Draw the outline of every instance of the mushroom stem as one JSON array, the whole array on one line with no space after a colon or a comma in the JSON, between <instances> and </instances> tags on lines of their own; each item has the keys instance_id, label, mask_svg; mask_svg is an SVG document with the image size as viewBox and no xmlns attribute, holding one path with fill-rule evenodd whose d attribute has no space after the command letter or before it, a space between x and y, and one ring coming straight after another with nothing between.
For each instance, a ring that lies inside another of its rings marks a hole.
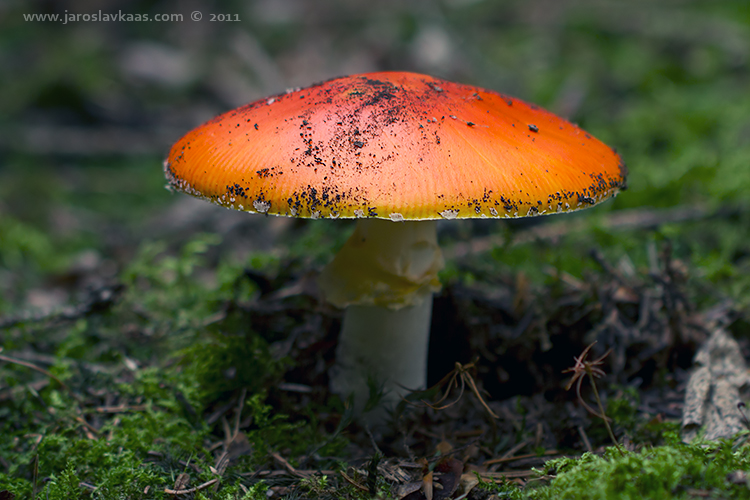
<instances>
[{"instance_id":1,"label":"mushroom stem","mask_svg":"<svg viewBox=\"0 0 750 500\"><path fill-rule=\"evenodd\" d=\"M368 381L377 390L383 390L379 407L367 418L370 422L381 420L385 415L385 410L393 408L404 394L411 390L423 389L426 385L427 353L432 305L432 297L429 293L420 304L393 310L384 307L352 305L346 309L336 355L336 364L331 371L331 391L345 398L353 394L355 414L361 414L371 396Z\"/></svg>"},{"instance_id":2,"label":"mushroom stem","mask_svg":"<svg viewBox=\"0 0 750 500\"><path fill-rule=\"evenodd\" d=\"M368 378L384 390L383 409L391 408L408 390L424 388L426 380L427 350L432 306L432 293L440 289L437 273L443 266L442 255L438 246L435 221L394 222L377 219L361 219L348 241L322 273L319 280L320 287L327 299L336 306L346 308L338 347L336 364L331 372L331 390L345 398L354 393L355 409L360 414L369 398ZM369 421L382 420L382 410L379 416Z\"/></svg>"}]
</instances>

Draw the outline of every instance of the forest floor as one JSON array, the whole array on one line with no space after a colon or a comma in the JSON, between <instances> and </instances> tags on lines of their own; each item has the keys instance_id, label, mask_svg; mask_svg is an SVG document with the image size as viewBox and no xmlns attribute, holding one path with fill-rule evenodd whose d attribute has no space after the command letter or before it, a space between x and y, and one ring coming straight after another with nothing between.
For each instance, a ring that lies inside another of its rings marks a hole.
<instances>
[{"instance_id":1,"label":"forest floor","mask_svg":"<svg viewBox=\"0 0 750 500\"><path fill-rule=\"evenodd\" d=\"M750 17L745 0L717 2L519 2L447 1L433 5L390 1L388 14L364 2L316 2L316 9L288 1L221 4L221 12L239 16L234 22L117 23L27 22L15 3L0 15L0 184L0 499L323 498L472 499L509 498L748 498L750 487L749 423L742 402L747 397L750 333ZM409 398L384 425L369 430L327 386L343 314L320 298L315 278L354 228L351 221L297 220L233 212L164 189L162 161L172 143L188 130L220 112L261 97L342 74L389 69L418 71L498 90L537 103L577 123L617 150L629 166L629 189L602 206L577 214L512 221L444 221L437 229L446 260L433 310L428 379L432 390ZM172 3L111 2L100 8L154 13L180 10ZM86 12L82 2L40 3L32 12ZM193 11L219 14L214 3L195 1Z\"/></svg>"}]
</instances>

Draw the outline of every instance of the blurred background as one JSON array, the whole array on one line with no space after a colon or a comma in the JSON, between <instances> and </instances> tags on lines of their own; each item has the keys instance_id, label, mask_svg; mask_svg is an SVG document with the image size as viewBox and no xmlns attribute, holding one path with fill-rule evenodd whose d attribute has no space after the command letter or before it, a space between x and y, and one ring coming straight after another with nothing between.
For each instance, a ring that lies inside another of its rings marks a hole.
<instances>
[{"instance_id":1,"label":"blurred background","mask_svg":"<svg viewBox=\"0 0 750 500\"><path fill-rule=\"evenodd\" d=\"M149 1L2 1L0 9L0 313L62 305L87 281L116 275L144 240L163 239L175 244L200 231L217 231L230 243L222 250L242 257L255 250L269 250L291 230L317 234L304 240L312 254L310 264L322 264L328 257L347 224L324 230L302 222L235 214L165 190L161 163L171 145L185 132L217 114L269 94L345 74L382 70L416 71L492 89L537 103L580 125L619 151L630 169L629 190L587 217L593 229L584 236L634 260L646 257L645 240L672 238L678 251L734 297L748 303L748 194L750 187L750 11L746 0L629 0L515 0L367 1L363 0ZM646 210L658 222L644 223L645 234L610 229L603 216L628 209ZM468 225L452 232L458 240L479 233L507 232L506 225ZM581 271L581 257L572 245L568 259L556 257L559 265L575 274ZM501 265L523 266L530 256L526 250ZM116 15L116 21L94 21L87 15ZM153 20L159 15L177 15L167 22ZM536 219L536 223L558 223L555 217Z\"/></svg>"}]
</instances>

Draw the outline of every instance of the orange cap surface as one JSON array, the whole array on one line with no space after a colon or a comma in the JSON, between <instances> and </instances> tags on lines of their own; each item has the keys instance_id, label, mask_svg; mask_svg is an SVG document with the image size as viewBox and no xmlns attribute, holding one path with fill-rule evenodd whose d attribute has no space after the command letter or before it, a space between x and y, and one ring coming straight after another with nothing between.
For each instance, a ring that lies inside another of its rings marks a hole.
<instances>
[{"instance_id":1,"label":"orange cap surface","mask_svg":"<svg viewBox=\"0 0 750 500\"><path fill-rule=\"evenodd\" d=\"M539 107L495 92L414 73L384 72L343 77L257 101L224 114L191 131L173 146L164 167L170 186L226 207L254 212L301 217L375 217L396 220L417 220L464 217L519 217L569 211L588 207L612 196L625 187L626 166L612 149L571 123Z\"/></svg>"}]
</instances>

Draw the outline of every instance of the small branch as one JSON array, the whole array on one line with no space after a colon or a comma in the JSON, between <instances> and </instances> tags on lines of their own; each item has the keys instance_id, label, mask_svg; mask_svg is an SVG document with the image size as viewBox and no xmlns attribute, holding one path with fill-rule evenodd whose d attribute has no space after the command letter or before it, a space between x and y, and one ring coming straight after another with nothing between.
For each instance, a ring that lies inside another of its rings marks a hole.
<instances>
[{"instance_id":1,"label":"small branch","mask_svg":"<svg viewBox=\"0 0 750 500\"><path fill-rule=\"evenodd\" d=\"M99 431L86 421L83 417L79 416L75 416L75 420L81 424L88 430L91 435L92 436L87 436L91 439L95 439L96 437L99 433Z\"/></svg>"},{"instance_id":2,"label":"small branch","mask_svg":"<svg viewBox=\"0 0 750 500\"><path fill-rule=\"evenodd\" d=\"M369 488L358 483L348 476L342 471L340 471L340 475L344 478L344 480L359 490L365 492L369 492Z\"/></svg>"},{"instance_id":3,"label":"small branch","mask_svg":"<svg viewBox=\"0 0 750 500\"><path fill-rule=\"evenodd\" d=\"M552 455L557 455L560 453L559 450L553 449L551 450L547 450L540 454L535 453L531 453L520 455L509 456L505 456L498 458L485 461L482 465L484 466L505 463L529 458L533 458Z\"/></svg>"},{"instance_id":4,"label":"small branch","mask_svg":"<svg viewBox=\"0 0 750 500\"><path fill-rule=\"evenodd\" d=\"M184 495L194 493L198 491L202 490L216 483L221 479L215 478L211 480L204 483L193 488L180 490L174 490L167 488L165 488L164 492L171 495Z\"/></svg>"},{"instance_id":5,"label":"small branch","mask_svg":"<svg viewBox=\"0 0 750 500\"><path fill-rule=\"evenodd\" d=\"M116 406L104 406L96 407L95 410L98 413L107 413L112 414L116 413L139 412L147 410L148 406L144 404L138 405L128 405L123 404Z\"/></svg>"},{"instance_id":6,"label":"small branch","mask_svg":"<svg viewBox=\"0 0 750 500\"><path fill-rule=\"evenodd\" d=\"M624 456L624 453L620 447L619 443L614 434L611 427L609 422L611 419L606 416L598 391L595 381L595 377L589 372L589 376L595 396L598 406L600 414L603 416L602 420L603 420L607 429L610 438L622 456Z\"/></svg>"},{"instance_id":7,"label":"small branch","mask_svg":"<svg viewBox=\"0 0 750 500\"><path fill-rule=\"evenodd\" d=\"M578 431L580 436L583 441L587 451L591 453L594 451L590 441L582 425L579 425L577 428Z\"/></svg>"},{"instance_id":8,"label":"small branch","mask_svg":"<svg viewBox=\"0 0 750 500\"><path fill-rule=\"evenodd\" d=\"M305 473L300 471L295 468L285 459L279 454L274 452L270 454L274 460L278 462L283 468L287 470L287 472L297 477L304 478L310 477Z\"/></svg>"},{"instance_id":9,"label":"small branch","mask_svg":"<svg viewBox=\"0 0 750 500\"><path fill-rule=\"evenodd\" d=\"M38 372L54 380L78 402L82 401L80 397L76 394L61 380L56 376L48 371L32 363L10 357L0 354L0 361L3 361L21 366L23 366ZM0 352L2 352L4 348L0 347Z\"/></svg>"},{"instance_id":10,"label":"small branch","mask_svg":"<svg viewBox=\"0 0 750 500\"><path fill-rule=\"evenodd\" d=\"M528 445L529 441L525 440L517 444L505 453L498 459L495 461L500 461L506 460L512 457L519 451ZM489 462L485 462L486 465Z\"/></svg>"},{"instance_id":11,"label":"small branch","mask_svg":"<svg viewBox=\"0 0 750 500\"><path fill-rule=\"evenodd\" d=\"M666 209L632 209L616 211L603 216L599 225L605 228L615 230L626 230L655 228L667 224L709 219L715 217L724 217L746 211L747 208L727 206L712 210L703 206L678 206ZM591 221L587 219L576 219L537 225L527 230L520 231L512 238L511 245L516 245L538 240L554 240L568 233L591 226ZM481 238L475 238L468 242L456 243L443 251L446 258L457 258L475 253L486 252L497 246L501 246L506 243L504 238L493 235Z\"/></svg>"},{"instance_id":12,"label":"small branch","mask_svg":"<svg viewBox=\"0 0 750 500\"><path fill-rule=\"evenodd\" d=\"M39 314L27 313L10 317L0 318L0 329L10 328L25 323L38 323L48 321L73 321L89 315L95 312L105 311L115 304L124 290L124 285L118 283L113 285L106 285L91 291L90 291L86 300L78 304L49 312L37 313Z\"/></svg>"}]
</instances>

